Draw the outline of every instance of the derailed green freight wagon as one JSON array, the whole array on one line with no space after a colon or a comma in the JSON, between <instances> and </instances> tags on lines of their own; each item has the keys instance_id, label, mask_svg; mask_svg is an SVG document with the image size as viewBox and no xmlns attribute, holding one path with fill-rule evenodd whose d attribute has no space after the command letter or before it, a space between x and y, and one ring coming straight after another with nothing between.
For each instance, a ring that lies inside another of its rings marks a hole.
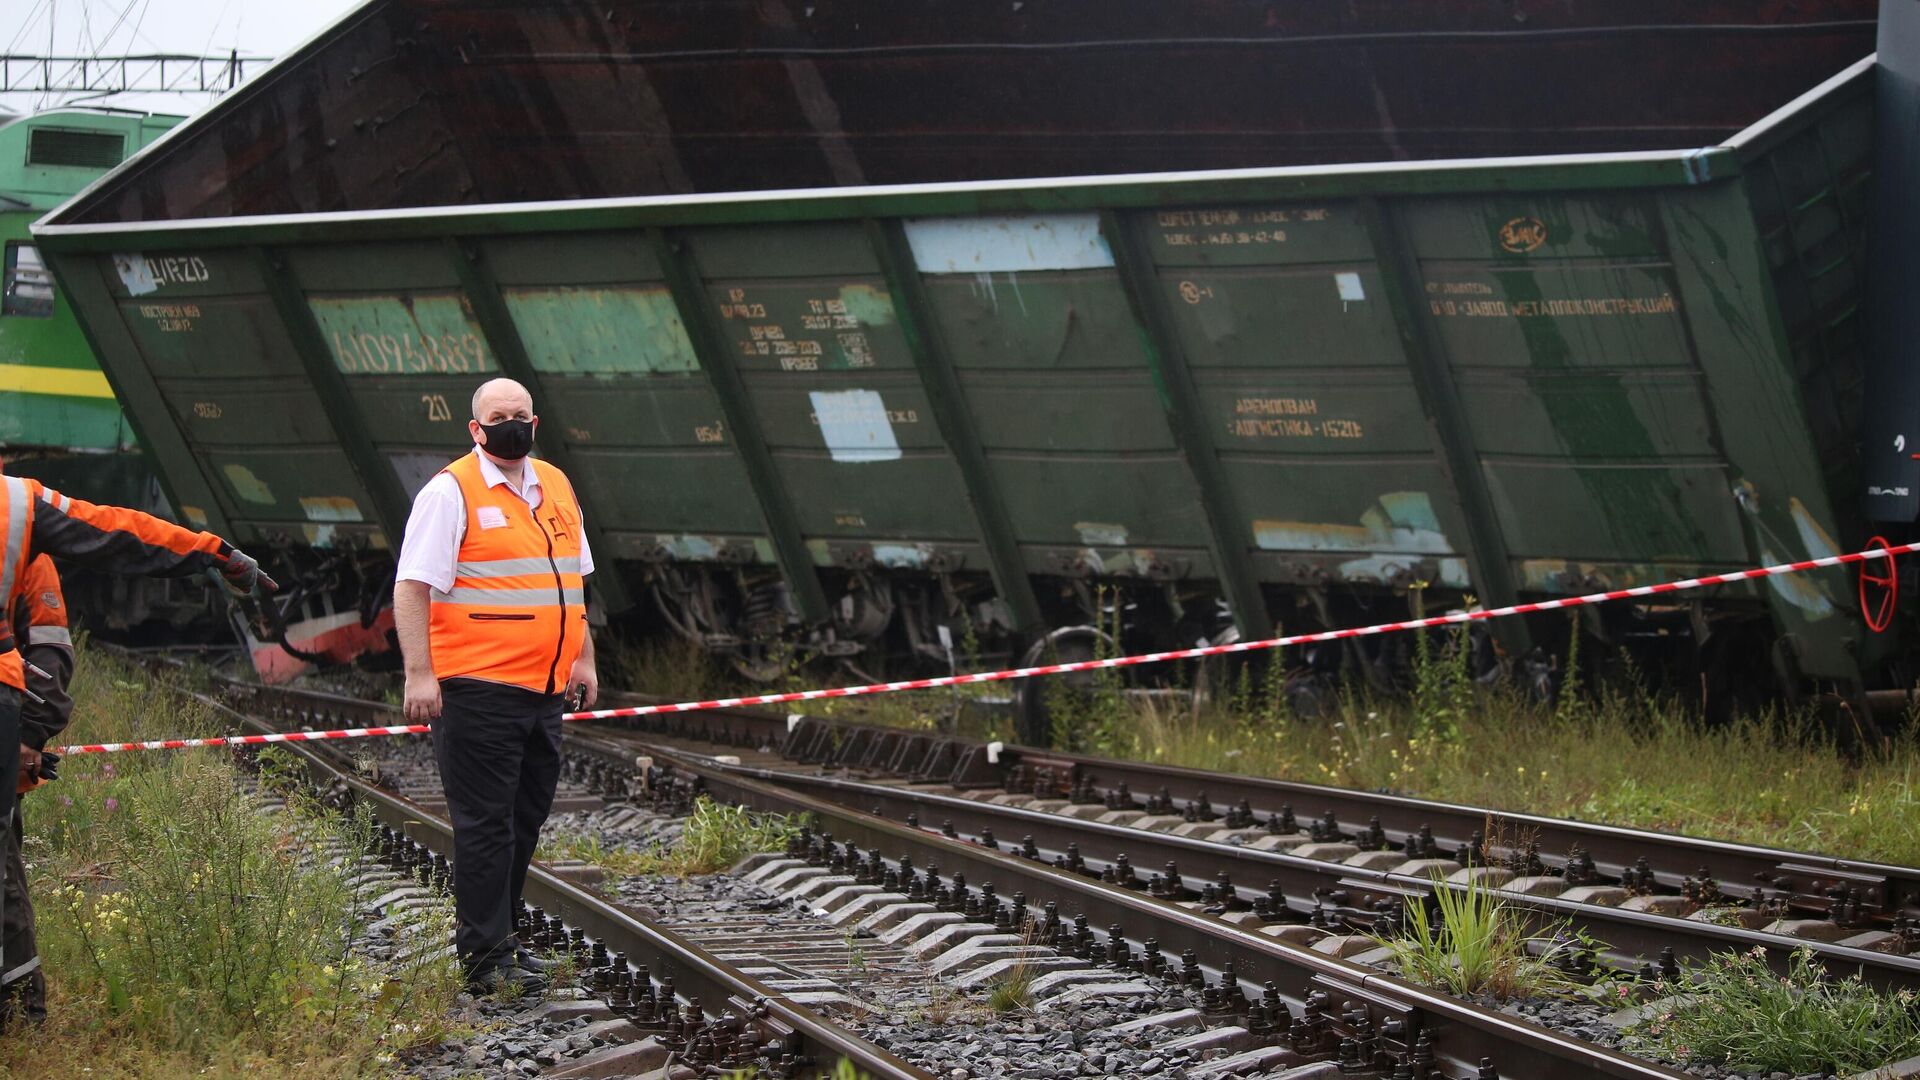
<instances>
[{"instance_id":1,"label":"derailed green freight wagon","mask_svg":"<svg viewBox=\"0 0 1920 1080\"><path fill-rule=\"evenodd\" d=\"M466 400L479 379L506 373L533 387L542 449L581 489L607 607L643 606L749 669L774 640L847 657L887 640L931 656L943 625L1025 648L1056 627L1093 623L1112 585L1165 640L1249 636L1398 616L1418 589L1431 604L1560 596L1851 550L1868 539L1852 508L1860 386L1855 324L1872 159L1872 75L1868 59L1735 135L1698 149L706 194L165 219L213 212L182 168L208 153L187 128L171 165L115 176L35 229L185 516L302 567L378 579L414 489L465 445ZM1771 668L1790 689L1873 680L1889 646L1861 623L1852 577L1834 570L1596 615L1588 629L1615 646L1644 634L1735 678ZM1511 657L1527 648L1527 627L1512 621L1496 632Z\"/></svg>"}]
</instances>

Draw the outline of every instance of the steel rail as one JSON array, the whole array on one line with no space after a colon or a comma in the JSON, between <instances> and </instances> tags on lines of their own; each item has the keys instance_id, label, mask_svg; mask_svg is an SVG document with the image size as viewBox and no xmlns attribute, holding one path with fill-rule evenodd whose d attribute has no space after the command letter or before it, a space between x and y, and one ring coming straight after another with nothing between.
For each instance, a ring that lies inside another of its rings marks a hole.
<instances>
[{"instance_id":1,"label":"steel rail","mask_svg":"<svg viewBox=\"0 0 1920 1080\"><path fill-rule=\"evenodd\" d=\"M558 876L537 863L528 870L524 899L615 950L646 963L657 980L671 979L679 999L705 1012L725 1003L743 1020L757 1015L788 1052L830 1068L841 1058L877 1080L932 1080L932 1074L835 1025L684 938ZM366 805L381 823L452 859L452 824L406 799L385 791L337 767L315 746L283 744L323 787L344 787L358 804ZM202 693L190 695L239 726L262 732L277 730L271 722ZM370 709L386 709L382 704L360 703Z\"/></svg>"},{"instance_id":2,"label":"steel rail","mask_svg":"<svg viewBox=\"0 0 1920 1080\"><path fill-rule=\"evenodd\" d=\"M739 707L711 711L681 723L658 715L622 723L640 730L739 745L773 746L792 759L808 763L889 770L921 753L937 750L955 765L948 776L920 770L922 780L949 780L959 786L1004 786L1009 790L1028 790L1037 779L1063 794L1082 783L1106 797L1124 785L1135 798L1164 790L1175 803L1246 804L1264 819L1289 808L1302 823L1331 816L1339 832L1351 836L1367 831L1376 817L1392 842L1401 843L1428 827L1442 849L1465 848L1478 835L1490 845L1489 856L1519 854L1502 846L1501 838L1524 838L1538 846L1540 860L1551 869L1564 870L1573 847L1585 851L1603 877L1617 879L1644 858L1660 886L1678 891L1689 877L1712 877L1728 897L1749 901L1767 892L1787 892L1795 909L1824 915L1832 908L1831 890L1851 886L1864 909L1882 914L1920 916L1920 868L1907 867L1389 794L1012 745L997 746L990 756L985 740L945 736ZM609 691L602 698L643 704L664 701L656 696Z\"/></svg>"},{"instance_id":3,"label":"steel rail","mask_svg":"<svg viewBox=\"0 0 1920 1080\"><path fill-rule=\"evenodd\" d=\"M1104 946L1115 927L1131 953L1151 939L1167 954L1192 954L1209 982L1230 976L1243 992L1274 988L1322 1034L1321 1047L1356 1038L1367 1044L1368 1061L1358 1072L1387 1071L1410 1059L1423 1032L1431 1040L1431 1051L1449 1075L1462 1077L1649 1078L1680 1080L1686 1073L1551 1032L1518 1019L1406 984L1373 970L1239 928L1206 915L1125 889L854 810L691 757L656 751L653 764L696 779L701 793L761 812L807 816L835 842L894 861L907 856L918 869L936 866L942 875L962 874L968 883L998 885L998 896L1023 896L1029 904L1054 903L1065 916L1083 915Z\"/></svg>"},{"instance_id":4,"label":"steel rail","mask_svg":"<svg viewBox=\"0 0 1920 1080\"><path fill-rule=\"evenodd\" d=\"M1092 871L1103 872L1124 854L1145 886L1148 874L1175 866L1187 899L1199 898L1204 885L1228 882L1243 909L1261 896L1279 902L1284 910L1303 917L1316 908L1359 927L1371 925L1386 904L1424 901L1438 890L1466 893L1465 885L1150 830L1145 830L896 785L718 761L680 747L572 734L572 745L614 759L629 756L634 745L812 795L848 807L933 829L951 822L955 831L976 842L990 836L995 846L1016 847L1031 838L1043 864L1077 855ZM1635 970L1671 949L1674 960L1702 962L1714 954L1760 950L1777 973L1788 974L1794 952L1809 949L1836 978L1857 975L1869 986L1888 991L1920 990L1920 959L1648 912L1534 896L1502 896L1513 909L1531 912L1540 927L1568 922L1606 945L1608 958L1622 970Z\"/></svg>"}]
</instances>

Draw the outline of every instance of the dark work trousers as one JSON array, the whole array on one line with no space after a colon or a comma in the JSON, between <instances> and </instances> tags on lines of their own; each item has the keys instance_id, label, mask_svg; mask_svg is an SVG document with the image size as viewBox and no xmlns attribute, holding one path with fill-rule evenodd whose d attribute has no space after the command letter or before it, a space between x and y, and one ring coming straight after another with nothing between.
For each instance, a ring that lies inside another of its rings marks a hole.
<instances>
[{"instance_id":1,"label":"dark work trousers","mask_svg":"<svg viewBox=\"0 0 1920 1080\"><path fill-rule=\"evenodd\" d=\"M16 789L19 765L21 695L16 689L0 686L0 826L5 826L6 861L3 884L0 888L0 1030L19 1018L36 1019L44 1016L44 983L33 942L33 914L26 891L25 869L20 850L22 831L16 812Z\"/></svg>"},{"instance_id":2,"label":"dark work trousers","mask_svg":"<svg viewBox=\"0 0 1920 1080\"><path fill-rule=\"evenodd\" d=\"M24 828L20 807L15 805L10 828L5 833L6 849L3 910L0 917L0 953L4 953L5 970L0 972L0 1031L22 1022L37 1023L46 1019L46 980L40 967L35 936L35 918L27 888L28 884L22 849Z\"/></svg>"},{"instance_id":3,"label":"dark work trousers","mask_svg":"<svg viewBox=\"0 0 1920 1080\"><path fill-rule=\"evenodd\" d=\"M433 743L454 832L453 889L457 921L454 944L468 972L512 961L518 942L515 936L525 880L541 829L551 809L559 776L563 697L475 679L457 678L441 681L442 715L433 723Z\"/></svg>"}]
</instances>

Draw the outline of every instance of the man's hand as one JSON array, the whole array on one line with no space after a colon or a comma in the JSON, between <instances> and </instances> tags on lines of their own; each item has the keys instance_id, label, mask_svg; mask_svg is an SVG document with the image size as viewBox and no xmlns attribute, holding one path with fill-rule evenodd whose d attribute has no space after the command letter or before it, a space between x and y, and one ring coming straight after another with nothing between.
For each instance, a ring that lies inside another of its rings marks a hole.
<instances>
[{"instance_id":1,"label":"man's hand","mask_svg":"<svg viewBox=\"0 0 1920 1080\"><path fill-rule=\"evenodd\" d=\"M567 683L566 692L570 702L577 701L576 709L591 709L597 700L598 688L597 671L592 660L582 657L574 663Z\"/></svg>"},{"instance_id":2,"label":"man's hand","mask_svg":"<svg viewBox=\"0 0 1920 1080\"><path fill-rule=\"evenodd\" d=\"M18 786L25 786L30 785L37 780L40 764L41 752L25 744L21 744L19 751L19 769Z\"/></svg>"},{"instance_id":3,"label":"man's hand","mask_svg":"<svg viewBox=\"0 0 1920 1080\"><path fill-rule=\"evenodd\" d=\"M442 714L442 696L438 680L430 674L409 673L405 680L403 713L409 722L416 723L430 722Z\"/></svg>"},{"instance_id":4,"label":"man's hand","mask_svg":"<svg viewBox=\"0 0 1920 1080\"><path fill-rule=\"evenodd\" d=\"M234 548L229 550L220 569L221 574L229 590L237 596L243 597L251 595L256 585L260 583L261 577L257 561L238 549Z\"/></svg>"}]
</instances>

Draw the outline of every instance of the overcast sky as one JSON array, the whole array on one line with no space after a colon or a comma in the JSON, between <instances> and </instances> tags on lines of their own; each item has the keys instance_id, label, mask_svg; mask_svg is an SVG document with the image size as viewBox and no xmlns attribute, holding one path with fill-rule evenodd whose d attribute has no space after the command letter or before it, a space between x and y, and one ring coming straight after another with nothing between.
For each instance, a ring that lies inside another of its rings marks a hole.
<instances>
[{"instance_id":1,"label":"overcast sky","mask_svg":"<svg viewBox=\"0 0 1920 1080\"><path fill-rule=\"evenodd\" d=\"M224 54L236 49L243 55L279 57L360 4L362 0L0 0L0 54L104 57L160 53ZM208 93L158 95L122 95L92 99L93 103L161 112L194 113L216 99ZM0 109L22 114L79 96L0 92Z\"/></svg>"}]
</instances>

